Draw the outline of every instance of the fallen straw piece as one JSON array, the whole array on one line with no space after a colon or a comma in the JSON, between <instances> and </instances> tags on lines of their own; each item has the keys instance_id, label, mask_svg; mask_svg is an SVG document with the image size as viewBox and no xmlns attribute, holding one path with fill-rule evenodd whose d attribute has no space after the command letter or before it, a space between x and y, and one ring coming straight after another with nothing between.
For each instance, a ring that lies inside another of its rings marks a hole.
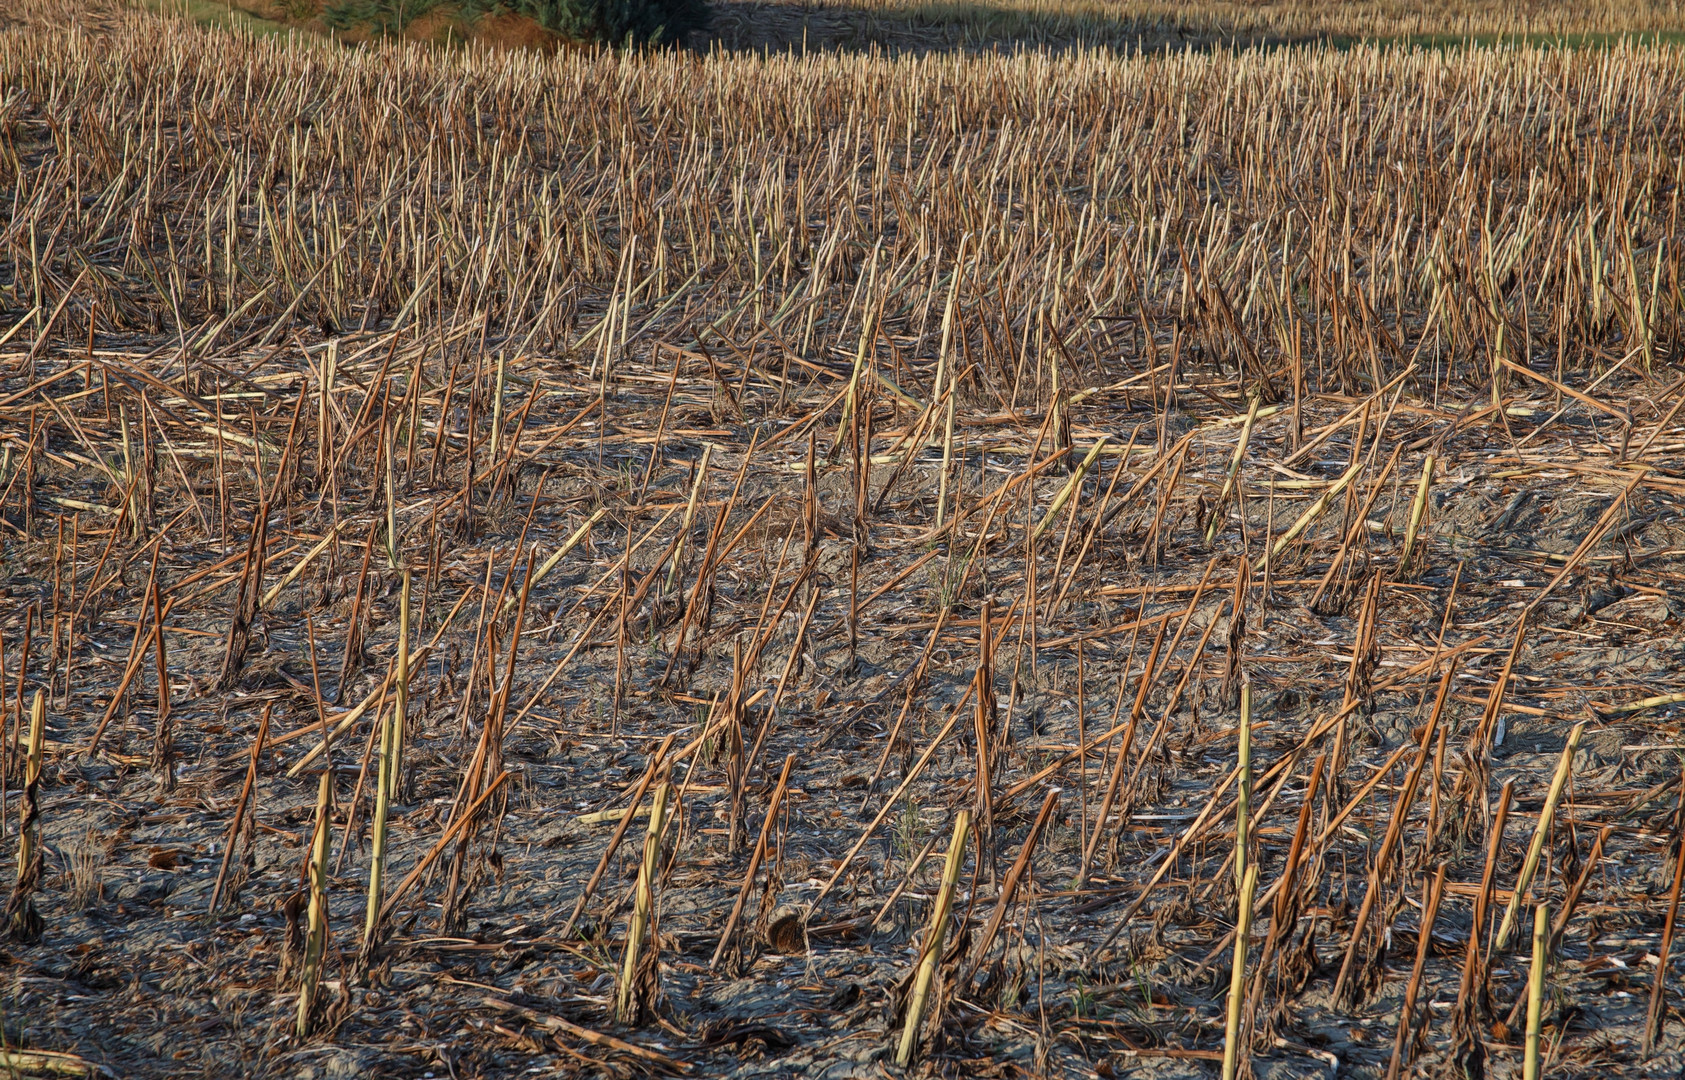
<instances>
[{"instance_id":1,"label":"fallen straw piece","mask_svg":"<svg viewBox=\"0 0 1685 1080\"><path fill-rule=\"evenodd\" d=\"M1573 728L1561 755L1543 806L1540 812L1533 837L1494 943L1496 949L1501 950L1505 947L1516 922L1518 912L1523 911L1523 900L1538 866L1544 844L1550 833L1555 809L1572 771L1572 763L1587 722L1583 720Z\"/></svg>"},{"instance_id":2,"label":"fallen straw piece","mask_svg":"<svg viewBox=\"0 0 1685 1080\"><path fill-rule=\"evenodd\" d=\"M652 1050L582 1026L555 1015L536 1011L496 997L487 996L482 999L482 1004L489 1008L514 1014L529 1022L552 1031L561 1032L581 1039L594 1045L613 1050L680 1072L688 1072L693 1068L690 1064Z\"/></svg>"},{"instance_id":3,"label":"fallen straw piece","mask_svg":"<svg viewBox=\"0 0 1685 1080\"><path fill-rule=\"evenodd\" d=\"M330 546L350 522L349 517L340 520L317 544L304 554L285 575L262 594L259 603L259 608L266 608L272 603L285 587L298 579L311 562Z\"/></svg>"},{"instance_id":4,"label":"fallen straw piece","mask_svg":"<svg viewBox=\"0 0 1685 1080\"><path fill-rule=\"evenodd\" d=\"M560 562L569 553L588 535L591 530L607 513L607 508L599 508L577 529L559 549L550 556L533 572L531 583L536 584L544 579ZM500 614L506 614L513 608L517 598L512 595L507 597L500 609Z\"/></svg>"},{"instance_id":5,"label":"fallen straw piece","mask_svg":"<svg viewBox=\"0 0 1685 1080\"><path fill-rule=\"evenodd\" d=\"M33 1073L47 1073L70 1076L97 1076L115 1078L119 1075L108 1067L68 1053L36 1050L24 1051L0 1050L0 1069L6 1070L9 1075L27 1075Z\"/></svg>"},{"instance_id":6,"label":"fallen straw piece","mask_svg":"<svg viewBox=\"0 0 1685 1080\"><path fill-rule=\"evenodd\" d=\"M1052 523L1071 496L1078 488L1107 443L1109 436L1102 435L1095 443L1073 473L1061 488L1047 511L1033 531L1033 538L1039 538Z\"/></svg>"},{"instance_id":7,"label":"fallen straw piece","mask_svg":"<svg viewBox=\"0 0 1685 1080\"><path fill-rule=\"evenodd\" d=\"M1365 461L1360 457L1285 531L1279 536L1273 546L1255 560L1254 570L1263 570L1267 558L1280 558L1285 549L1324 513L1332 502L1351 482L1365 466Z\"/></svg>"},{"instance_id":8,"label":"fallen straw piece","mask_svg":"<svg viewBox=\"0 0 1685 1080\"><path fill-rule=\"evenodd\" d=\"M1674 704L1685 703L1685 692L1678 692L1646 698L1638 701L1610 707L1602 711L1611 714L1621 714L1662 707Z\"/></svg>"}]
</instances>

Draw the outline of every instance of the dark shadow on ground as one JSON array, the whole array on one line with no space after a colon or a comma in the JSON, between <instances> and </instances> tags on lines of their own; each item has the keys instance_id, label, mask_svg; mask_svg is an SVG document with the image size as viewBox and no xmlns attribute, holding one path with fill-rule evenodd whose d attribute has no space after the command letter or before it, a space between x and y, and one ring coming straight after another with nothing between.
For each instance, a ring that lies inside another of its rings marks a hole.
<instances>
[{"instance_id":1,"label":"dark shadow on ground","mask_svg":"<svg viewBox=\"0 0 1685 1080\"><path fill-rule=\"evenodd\" d=\"M1371 43L1435 49L1499 45L1554 45L1566 48L1611 48L1623 42L1685 44L1685 28L1639 34L1621 33L1407 34L1403 35L1291 34L1252 28L1195 25L1164 18L1113 18L1100 13L1052 14L964 0L944 0L914 9L874 8L838 3L802 3L783 0L713 0L710 26L691 36L690 47L702 51L786 53L808 51L881 52L893 55L1045 49L1056 51L1097 48L1131 52L1323 46L1344 50Z\"/></svg>"},{"instance_id":2,"label":"dark shadow on ground","mask_svg":"<svg viewBox=\"0 0 1685 1080\"><path fill-rule=\"evenodd\" d=\"M872 9L835 4L808 4L760 0L714 0L710 26L690 39L694 49L782 53L793 51L875 51L916 55L940 52L977 52L1047 49L1107 48L1132 52L1188 48L1202 49L1288 42L1286 38L1258 33L1234 34L1187 28L1162 19L1113 19L1088 15L1053 15L985 4L956 2L932 5L916 10Z\"/></svg>"},{"instance_id":3,"label":"dark shadow on ground","mask_svg":"<svg viewBox=\"0 0 1685 1080\"><path fill-rule=\"evenodd\" d=\"M878 52L888 55L1106 49L1127 53L1316 46L1347 49L1368 43L1437 49L1496 45L1556 45L1566 48L1611 48L1623 42L1685 44L1685 27L1639 34L1595 33L1434 34L1364 35L1283 32L1250 26L1222 26L1200 17L1116 17L1100 9L1080 10L1083 0L1074 0L1071 13L1037 11L974 0L895 0L870 7L870 0L712 0L709 26L691 35L685 47L702 52L720 50L739 53ZM331 35L349 45L384 35L458 46L473 40L495 48L541 48L570 47L526 17L507 14L462 15L454 3L444 0L388 35L362 27ZM266 36L294 32L330 33L320 17L298 22L286 18L281 0L133 0L152 12Z\"/></svg>"}]
</instances>

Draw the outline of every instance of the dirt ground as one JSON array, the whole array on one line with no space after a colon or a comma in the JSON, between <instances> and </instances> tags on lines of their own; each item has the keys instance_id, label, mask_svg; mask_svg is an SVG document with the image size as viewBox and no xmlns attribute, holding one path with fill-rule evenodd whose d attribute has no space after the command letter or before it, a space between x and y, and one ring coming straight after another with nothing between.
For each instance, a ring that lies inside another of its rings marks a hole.
<instances>
[{"instance_id":1,"label":"dirt ground","mask_svg":"<svg viewBox=\"0 0 1685 1080\"><path fill-rule=\"evenodd\" d=\"M558 935L611 830L578 816L622 801L662 736L694 733L731 682L730 645L755 624L776 564L802 474L747 476L738 502L767 509L764 533L721 566L707 638L712 656L686 679L660 687L670 652L638 625L622 656L600 638L507 734L508 809L472 853L462 927L441 934L437 892L420 890L395 913L395 937L363 980L329 979L328 1034L299 1047L288 1036L296 987L284 977L289 897L297 894L315 787L284 775L315 735L311 629L325 694L349 704L374 690L391 650L399 578L377 565L368 584L371 661L342 687L336 677L358 545L282 592L253 625L254 643L236 689L214 692L227 630L208 612L170 635L175 785L166 791L148 761L153 719L144 700L112 723L95 758L82 752L104 710L88 697L51 710L39 817L48 868L35 903L47 928L37 943L7 946L9 1038L24 1045L71 1049L124 1075L480 1076L581 1069L515 1007L558 1013L607 1030L636 843L624 845L578 937ZM839 531L840 484L822 482L813 580L819 601L782 709L746 785L751 826L787 753L797 758L765 881L740 944L715 971L708 964L745 861L727 847L730 796L717 749L681 768L658 905L662 1005L641 1042L714 1076L879 1075L898 1026L890 1003L916 952L953 809L971 805L974 761L962 737L947 741L820 908L806 907L974 677L979 604L1009 605L1024 564L1002 556L958 597L896 745L888 745L912 663L936 619L939 555L861 612L853 650L845 627L852 542ZM1194 664L1182 712L1156 717L1170 679L1148 694L1142 724L1157 725L1129 822L1074 895L1083 813L1075 769L1033 863L1033 882L977 992L945 1011L938 1060L944 1073L1203 1076L1220 1041L1233 890L1221 831L1206 834L1111 949L1098 948L1142 879L1234 764L1235 709L1222 698L1223 650L1196 641L1230 639L1221 581L1209 585L1168 667ZM1616 826L1551 977L1562 1069L1628 1061L1658 946L1678 765L1676 707L1610 718L1609 705L1669 691L1680 660L1680 510L1671 480L1631 492L1612 538L1536 610L1491 747L1492 782L1517 785L1497 881L1513 882L1570 720L1591 720L1545 869L1565 879L1601 824ZM1519 605L1531 602L1623 489L1602 455L1491 474L1492 429L1422 414L1398 437L1434 440L1442 454L1421 568L1379 592L1374 695L1349 721L1350 778L1365 778L1420 728L1435 693L1418 676L1387 685L1439 652L1462 659L1442 721L1460 732L1479 719ZM1160 614L1176 623L1208 567L1229 575L1244 539L1236 517L1209 549L1188 535L1142 559L1134 522L1090 552L1094 572L1075 602L1039 626L1035 659L1008 634L997 655L1002 785L1029 775L1131 707L1148 643L1123 629ZM1325 981L1343 941L1328 925L1350 908L1386 808L1369 806L1321 857L1326 906L1306 913L1311 990L1269 1023L1283 1045L1254 1064L1263 1077L1314 1075L1335 1057L1343 1073L1379 1076L1415 943L1410 925L1421 882L1402 885L1403 910L1361 1009L1329 1008ZM1254 694L1256 761L1305 769L1304 733L1340 707L1356 617L1353 602L1310 610L1316 564L1296 552L1271 569L1273 592L1254 595L1243 660ZM393 822L396 877L430 847L453 801L480 716L461 688L473 633L465 618L426 661L410 719L409 770ZM623 543L608 529L531 593L513 700L524 702L578 637L557 615L614 560ZM350 966L362 915L366 817L348 842L343 830L365 734L338 746L330 971ZM420 632L492 565L494 594L537 490L526 486L463 543L448 544ZM525 543L549 552L583 521L595 474L644 461L571 452L541 462L552 474ZM256 833L240 841L225 901L206 910L261 711L270 706L276 730L305 736L266 752L253 797ZM957 894L967 935L983 920L1034 813L1035 798L996 799L995 872L974 869ZM1485 808L1457 793L1454 743L1431 812L1444 820L1430 857L1479 868ZM30 608L51 603L52 541L9 536L6 640L17 641ZM1437 1022L1454 999L1468 915L1453 902L1442 915L1421 997ZM119 668L133 633L117 588L87 636L78 680ZM1180 409L1166 424L1204 433L1184 482L1208 485L1232 452L1235 425ZM752 431L730 423L710 432L720 497ZM179 578L219 557L215 544L164 542L159 573ZM649 486L645 515L685 500L682 449ZM770 636L757 686L772 686L800 621L794 604ZM875 551L862 568L872 591L921 559L913 547ZM876 526L889 536L929 528L928 495L906 499ZM774 908L808 912L791 954L763 940ZM1526 961L1499 958L1492 981L1499 1014L1519 991ZM1266 875L1280 865L1292 818L1257 828ZM1258 476L1244 505L1248 532L1266 536L1267 480ZM36 490L44 512L80 475L44 468ZM1564 417L1556 437L1598 446L1591 421ZM1515 1057L1512 1025L1487 1047L1501 1076ZM1346 403L1327 399L1306 410L1308 427L1336 419ZM1108 762L1099 752L1087 765L1091 815ZM144 559L123 572L131 595L145 586ZM1651 1068L1678 1058L1677 1025ZM1397 533L1405 501L1371 528ZM883 911L884 897L912 868L912 885ZM1280 414L1259 424L1255 440L1280 436ZM637 1060L612 1058L591 1068L637 1072ZM907 864L934 837L936 850L919 869ZM1333 472L1350 448L1327 442ZM625 694L612 722L617 661Z\"/></svg>"}]
</instances>

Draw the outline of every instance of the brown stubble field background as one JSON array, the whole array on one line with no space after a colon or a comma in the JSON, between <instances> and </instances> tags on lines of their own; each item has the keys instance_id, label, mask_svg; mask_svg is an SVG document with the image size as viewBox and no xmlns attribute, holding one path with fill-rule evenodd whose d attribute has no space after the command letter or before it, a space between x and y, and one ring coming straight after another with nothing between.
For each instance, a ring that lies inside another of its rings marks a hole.
<instances>
[{"instance_id":1,"label":"brown stubble field background","mask_svg":"<svg viewBox=\"0 0 1685 1080\"><path fill-rule=\"evenodd\" d=\"M1522 1074L1529 975L1543 973L1536 1043L1548 1075L1671 1076L1685 1059L1670 936L1678 890L1685 365L1680 364L1681 56L1672 46L966 54L512 53L237 36L120 8L37 0L0 15L0 541L7 908L0 991L8 1063L135 1076L891 1075L913 1000L915 1074L1216 1076L1226 1041L1258 1077ZM1239 1004L1228 1004L1237 922L1248 923ZM1558 928L1533 962L1533 905ZM927 995L910 992L941 915ZM384 869L368 920L377 835Z\"/></svg>"}]
</instances>

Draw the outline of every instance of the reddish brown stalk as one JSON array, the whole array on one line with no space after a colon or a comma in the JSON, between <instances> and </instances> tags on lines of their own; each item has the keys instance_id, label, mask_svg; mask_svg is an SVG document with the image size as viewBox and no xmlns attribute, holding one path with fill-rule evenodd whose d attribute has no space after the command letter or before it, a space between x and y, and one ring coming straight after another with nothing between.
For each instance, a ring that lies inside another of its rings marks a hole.
<instances>
[{"instance_id":1,"label":"reddish brown stalk","mask_svg":"<svg viewBox=\"0 0 1685 1080\"><path fill-rule=\"evenodd\" d=\"M1083 849L1073 889L1080 892L1119 791L1125 764L1135 736L1139 720L1145 713L1145 699L1154 681L1154 675L1168 623L1161 622L1138 684L1138 690L1116 758L1109 782L1096 816L1093 831ZM1120 821L1120 831L1127 823ZM1119 700L1121 705L1121 685Z\"/></svg>"},{"instance_id":2,"label":"reddish brown stalk","mask_svg":"<svg viewBox=\"0 0 1685 1080\"><path fill-rule=\"evenodd\" d=\"M1325 593L1358 539L1368 528L1369 513L1384 488L1385 482L1401 456L1404 447L1401 443L1394 450L1387 463L1372 483L1367 498L1355 517L1331 563L1306 606L1313 611L1321 611L1320 604Z\"/></svg>"},{"instance_id":3,"label":"reddish brown stalk","mask_svg":"<svg viewBox=\"0 0 1685 1080\"><path fill-rule=\"evenodd\" d=\"M262 587L269 505L265 502L260 504L255 513L232 615L222 667L217 683L218 688L226 690L232 687L244 666L246 650L248 646L251 621L255 616Z\"/></svg>"},{"instance_id":4,"label":"reddish brown stalk","mask_svg":"<svg viewBox=\"0 0 1685 1080\"><path fill-rule=\"evenodd\" d=\"M1509 780L1502 788L1489 834L1482 877L1475 899L1469 939L1466 945L1457 999L1453 1009L1453 1060L1466 1060L1483 1056L1479 1017L1489 1012L1485 955L1480 944L1487 927L1494 878L1501 850L1504 828L1513 796L1514 780Z\"/></svg>"},{"instance_id":5,"label":"reddish brown stalk","mask_svg":"<svg viewBox=\"0 0 1685 1080\"><path fill-rule=\"evenodd\" d=\"M1050 788L1012 866L1004 879L993 911L961 971L957 983L962 990L967 987L998 933L1024 876L1030 867L1030 861L1038 841L1059 802L1060 792L1059 788Z\"/></svg>"},{"instance_id":6,"label":"reddish brown stalk","mask_svg":"<svg viewBox=\"0 0 1685 1080\"><path fill-rule=\"evenodd\" d=\"M156 619L147 638L138 642L132 651L123 676L84 753L91 759L98 749L99 744L106 728L119 709L130 683L141 668L146 648L152 643L152 639L160 635L162 624L174 607L174 598L166 602L160 617Z\"/></svg>"},{"instance_id":7,"label":"reddish brown stalk","mask_svg":"<svg viewBox=\"0 0 1685 1080\"><path fill-rule=\"evenodd\" d=\"M1420 1038L1414 1030L1414 1013L1429 951L1432 931L1437 916L1444 890L1447 867L1442 861L1431 884L1425 891L1422 912L1419 922L1417 950L1414 965L1404 993L1392 1054L1387 1071L1386 1080L1398 1080L1401 1070L1410 1064L1413 1037Z\"/></svg>"},{"instance_id":8,"label":"reddish brown stalk","mask_svg":"<svg viewBox=\"0 0 1685 1080\"><path fill-rule=\"evenodd\" d=\"M1594 871L1600 863L1606 842L1615 830L1613 825L1605 825L1600 829L1590 852L1577 877L1564 896L1552 926L1550 944L1550 950L1553 955L1559 948L1568 923L1572 918L1585 889Z\"/></svg>"},{"instance_id":9,"label":"reddish brown stalk","mask_svg":"<svg viewBox=\"0 0 1685 1080\"><path fill-rule=\"evenodd\" d=\"M769 802L761 830L748 865L737 897L715 950L709 962L709 970L714 969L730 942L754 882L756 873L767 852L768 843L797 755L793 753L786 756L780 775ZM622 820L629 821L633 815L629 810Z\"/></svg>"},{"instance_id":10,"label":"reddish brown stalk","mask_svg":"<svg viewBox=\"0 0 1685 1080\"><path fill-rule=\"evenodd\" d=\"M1407 776L1403 787L1394 804L1387 831L1374 859L1364 896L1354 920L1353 928L1332 993L1338 1000L1349 990L1359 947L1364 937L1370 914L1379 901L1383 883L1388 875L1390 861L1399 844L1426 765L1439 721L1448 698L1451 684L1457 665L1453 663L1447 667L1434 707L1424 727L1416 758Z\"/></svg>"},{"instance_id":11,"label":"reddish brown stalk","mask_svg":"<svg viewBox=\"0 0 1685 1080\"><path fill-rule=\"evenodd\" d=\"M157 705L153 749L153 767L157 771L161 790L168 792L174 789L175 782L169 675L166 656L165 622L155 576L151 588L151 602L155 620L152 644L156 663Z\"/></svg>"},{"instance_id":12,"label":"reddish brown stalk","mask_svg":"<svg viewBox=\"0 0 1685 1080\"><path fill-rule=\"evenodd\" d=\"M1129 461L1141 425L1136 425L1129 442L1124 449L1119 462L1095 510L1093 518L1063 585L1057 595L1050 603L1042 621L1050 622L1058 613L1068 592L1076 580L1092 543L1097 535L1108 504L1118 481ZM1058 581L1056 576L1052 584L1057 585Z\"/></svg>"},{"instance_id":13,"label":"reddish brown stalk","mask_svg":"<svg viewBox=\"0 0 1685 1080\"><path fill-rule=\"evenodd\" d=\"M1299 815L1280 882L1275 892L1275 901L1270 928L1258 957L1257 965L1247 1000L1246 1016L1255 1016L1261 1001L1265 978L1274 953L1293 935L1301 903L1298 876L1308 837L1312 809L1323 775L1327 756L1323 754L1315 758L1301 803Z\"/></svg>"},{"instance_id":14,"label":"reddish brown stalk","mask_svg":"<svg viewBox=\"0 0 1685 1080\"><path fill-rule=\"evenodd\" d=\"M247 772L241 791L236 801L224 843L225 850L207 910L211 915L216 913L232 860L234 849L246 818L246 806L253 792L259 764L270 724L273 703L266 703L260 721L258 731L253 741Z\"/></svg>"},{"instance_id":15,"label":"reddish brown stalk","mask_svg":"<svg viewBox=\"0 0 1685 1080\"><path fill-rule=\"evenodd\" d=\"M685 652L686 634L692 620L698 613L698 603L711 576L711 568L717 544L738 497L758 440L758 432L751 439L740 466L731 495L717 517L710 531L709 540L676 637L673 651L659 684L664 687L669 681L681 655Z\"/></svg>"},{"instance_id":16,"label":"reddish brown stalk","mask_svg":"<svg viewBox=\"0 0 1685 1080\"><path fill-rule=\"evenodd\" d=\"M1652 983L1641 1046L1641 1055L1648 1059L1663 1036L1666 1016L1666 980L1681 895L1681 886L1685 881L1685 767L1682 767L1679 799L1673 827L1673 880L1669 893L1665 920L1658 953L1659 957Z\"/></svg>"},{"instance_id":17,"label":"reddish brown stalk","mask_svg":"<svg viewBox=\"0 0 1685 1080\"><path fill-rule=\"evenodd\" d=\"M668 734L648 761L646 769L604 851L558 936L564 940L568 939L578 918L593 895L636 814L635 813L651 783L662 770L663 763L677 735Z\"/></svg>"},{"instance_id":18,"label":"reddish brown stalk","mask_svg":"<svg viewBox=\"0 0 1685 1080\"><path fill-rule=\"evenodd\" d=\"M362 618L367 576L379 520L373 520L370 524L356 583L352 593L352 605L342 642L342 659L333 697L336 706L342 703L345 689L352 675L360 665L362 657L363 641Z\"/></svg>"},{"instance_id":19,"label":"reddish brown stalk","mask_svg":"<svg viewBox=\"0 0 1685 1080\"><path fill-rule=\"evenodd\" d=\"M387 896L381 908L380 922L386 922L409 890L431 867L448 844L477 816L478 812L510 776L510 772L504 771L491 780L473 803L446 829L428 852L411 871Z\"/></svg>"},{"instance_id":20,"label":"reddish brown stalk","mask_svg":"<svg viewBox=\"0 0 1685 1080\"><path fill-rule=\"evenodd\" d=\"M993 684L990 603L985 597L979 619L978 660L974 675L974 740L975 744L974 799L979 831L979 865L987 865L993 882L993 790L991 752L997 707ZM1081 717L1079 704L1079 743L1081 730Z\"/></svg>"},{"instance_id":21,"label":"reddish brown stalk","mask_svg":"<svg viewBox=\"0 0 1685 1080\"><path fill-rule=\"evenodd\" d=\"M373 709L371 723L365 741L365 748L359 761L358 777L354 787L339 854L335 863L335 875L339 873L347 853L356 838L361 810L361 797L382 725L382 716L387 702L387 693L391 686L391 677L395 672L389 669L387 676L378 690L379 698Z\"/></svg>"}]
</instances>

